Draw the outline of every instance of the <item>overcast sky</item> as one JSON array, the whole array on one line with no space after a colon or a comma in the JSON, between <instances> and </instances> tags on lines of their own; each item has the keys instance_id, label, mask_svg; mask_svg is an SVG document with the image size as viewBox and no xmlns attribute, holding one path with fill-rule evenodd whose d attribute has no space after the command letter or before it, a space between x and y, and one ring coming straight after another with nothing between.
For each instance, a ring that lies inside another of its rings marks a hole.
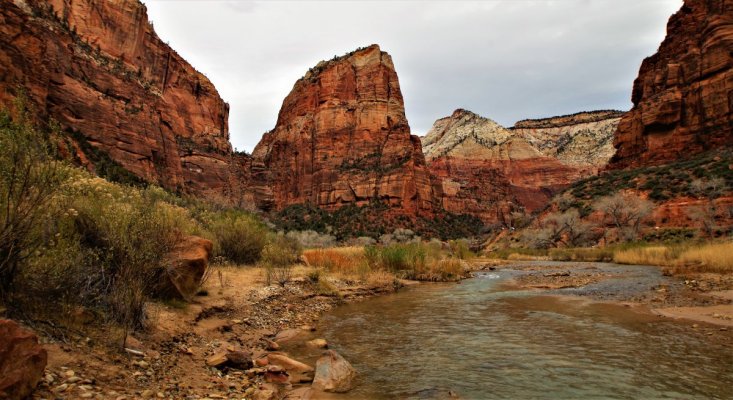
<instances>
[{"instance_id":1,"label":"overcast sky","mask_svg":"<svg viewBox=\"0 0 733 400\"><path fill-rule=\"evenodd\" d=\"M435 120L450 114L455 108L466 108L509 127L521 119L554 116L595 109L629 109L631 88L643 58L654 53L665 34L667 19L682 6L682 0L570 0L400 1L322 1L144 0L157 33L195 67L209 77L230 106L230 133L234 147L251 151L264 133L274 127L281 104L297 79L318 62L376 42L392 56L401 84L408 119L414 134L424 135Z\"/></svg>"}]
</instances>

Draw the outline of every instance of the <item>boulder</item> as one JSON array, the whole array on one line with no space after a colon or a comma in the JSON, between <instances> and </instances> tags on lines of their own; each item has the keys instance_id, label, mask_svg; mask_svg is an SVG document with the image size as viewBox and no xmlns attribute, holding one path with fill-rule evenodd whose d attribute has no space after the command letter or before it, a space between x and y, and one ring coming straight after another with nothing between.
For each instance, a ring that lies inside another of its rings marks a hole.
<instances>
[{"instance_id":1,"label":"boulder","mask_svg":"<svg viewBox=\"0 0 733 400\"><path fill-rule=\"evenodd\" d=\"M324 354L317 362L315 375L312 386L314 389L329 392L334 392L341 393L349 391L353 388L357 374L356 370L343 357L333 350L327 350Z\"/></svg>"},{"instance_id":2,"label":"boulder","mask_svg":"<svg viewBox=\"0 0 733 400\"><path fill-rule=\"evenodd\" d=\"M306 343L307 346L313 348L318 348L323 349L328 348L328 344L326 340L321 338L316 338L318 339L314 339L307 342Z\"/></svg>"},{"instance_id":3,"label":"boulder","mask_svg":"<svg viewBox=\"0 0 733 400\"><path fill-rule=\"evenodd\" d=\"M0 319L0 399L24 399L32 393L43 375L47 360L47 352L39 343L38 338L34 333L22 327L13 321Z\"/></svg>"},{"instance_id":4,"label":"boulder","mask_svg":"<svg viewBox=\"0 0 733 400\"><path fill-rule=\"evenodd\" d=\"M179 297L185 300L190 301L196 294L200 287L202 279L206 273L208 266L208 261L213 248L213 243L209 240L194 236L186 236L179 241L169 255L170 265L167 271L166 280L161 285L160 294L164 296Z\"/></svg>"},{"instance_id":5,"label":"boulder","mask_svg":"<svg viewBox=\"0 0 733 400\"><path fill-rule=\"evenodd\" d=\"M289 373L305 373L315 371L312 367L308 365L288 357L282 354L269 354L267 357L270 365L276 365L281 367Z\"/></svg>"},{"instance_id":6,"label":"boulder","mask_svg":"<svg viewBox=\"0 0 733 400\"><path fill-rule=\"evenodd\" d=\"M218 368L231 368L243 370L246 370L253 367L252 354L244 351L223 351L214 354L206 359L207 366Z\"/></svg>"},{"instance_id":7,"label":"boulder","mask_svg":"<svg viewBox=\"0 0 733 400\"><path fill-rule=\"evenodd\" d=\"M281 331L275 336L274 341L278 345L275 347L279 348L279 344L280 345L288 343L293 342L299 337L303 334L303 331L299 329L288 329Z\"/></svg>"}]
</instances>

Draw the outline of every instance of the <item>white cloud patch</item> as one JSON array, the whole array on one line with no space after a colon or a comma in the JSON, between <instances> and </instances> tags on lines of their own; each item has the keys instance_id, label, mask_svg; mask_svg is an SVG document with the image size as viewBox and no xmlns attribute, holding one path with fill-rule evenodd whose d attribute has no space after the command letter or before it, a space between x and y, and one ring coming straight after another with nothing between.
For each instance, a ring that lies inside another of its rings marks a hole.
<instances>
[{"instance_id":1,"label":"white cloud patch","mask_svg":"<svg viewBox=\"0 0 733 400\"><path fill-rule=\"evenodd\" d=\"M144 0L158 34L194 66L208 76L231 106L230 129L233 146L251 151L264 132L274 127L280 106L296 80L319 61L374 43L392 55L401 83L407 114L413 133L424 134L436 119L448 115L456 108L466 108L509 126L519 119L549 116L603 108L629 109L633 81L643 58L654 53L664 36L668 17L682 6L682 0L562 0L408 1L284 1L188 0L184 1Z\"/></svg>"}]
</instances>

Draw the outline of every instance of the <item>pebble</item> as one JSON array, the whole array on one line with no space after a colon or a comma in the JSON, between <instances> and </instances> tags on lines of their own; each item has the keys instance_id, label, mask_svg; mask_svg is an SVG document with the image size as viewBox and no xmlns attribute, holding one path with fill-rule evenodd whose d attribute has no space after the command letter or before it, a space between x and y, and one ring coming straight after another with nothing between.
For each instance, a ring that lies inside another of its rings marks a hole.
<instances>
[{"instance_id":1,"label":"pebble","mask_svg":"<svg viewBox=\"0 0 733 400\"><path fill-rule=\"evenodd\" d=\"M91 398L95 395L93 393L87 392L82 394L81 393L80 398Z\"/></svg>"},{"instance_id":2,"label":"pebble","mask_svg":"<svg viewBox=\"0 0 733 400\"><path fill-rule=\"evenodd\" d=\"M66 382L71 383L76 383L81 381L82 379L80 377L76 376L72 376L66 380Z\"/></svg>"},{"instance_id":3,"label":"pebble","mask_svg":"<svg viewBox=\"0 0 733 400\"><path fill-rule=\"evenodd\" d=\"M148 389L144 391L143 391L141 395L144 398L150 398L154 396L155 394L152 390Z\"/></svg>"},{"instance_id":4,"label":"pebble","mask_svg":"<svg viewBox=\"0 0 733 400\"><path fill-rule=\"evenodd\" d=\"M64 373L65 376L67 377L71 377L75 376L75 371L71 370L66 370Z\"/></svg>"},{"instance_id":5,"label":"pebble","mask_svg":"<svg viewBox=\"0 0 733 400\"><path fill-rule=\"evenodd\" d=\"M145 361L139 361L137 362L133 362L134 365L136 365L141 368L146 369L149 367L149 363Z\"/></svg>"},{"instance_id":6,"label":"pebble","mask_svg":"<svg viewBox=\"0 0 733 400\"><path fill-rule=\"evenodd\" d=\"M69 386L69 385L65 383L60 385L55 388L54 387L54 392L61 392L67 390Z\"/></svg>"}]
</instances>

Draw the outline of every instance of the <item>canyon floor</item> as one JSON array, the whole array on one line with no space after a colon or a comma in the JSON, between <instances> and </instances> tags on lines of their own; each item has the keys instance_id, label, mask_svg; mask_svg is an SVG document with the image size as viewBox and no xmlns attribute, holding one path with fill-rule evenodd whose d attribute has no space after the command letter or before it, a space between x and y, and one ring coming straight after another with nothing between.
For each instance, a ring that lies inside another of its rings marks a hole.
<instances>
[{"instance_id":1,"label":"canyon floor","mask_svg":"<svg viewBox=\"0 0 733 400\"><path fill-rule=\"evenodd\" d=\"M298 347L298 354L323 352L321 347L306 349L305 340L318 336L315 326L321 315L338 305L392 292L401 286L418 283L385 279L365 285L344 279L329 279L329 291L307 279L310 270L299 266L292 282L283 287L266 285L263 270L251 267L218 267L204 285L204 296L197 296L193 303L151 304L149 330L130 335L125 346L130 352L121 347L123 333L115 329L91 329L80 326L79 332L69 334L64 341L43 339L50 355L45 377L34 399L60 399L93 398L122 400L143 398L202 399L338 398L338 395L309 391L309 384L277 384L255 365L255 369L216 368L207 365L207 361L218 354L235 351L251 352L255 359L276 349L287 351ZM504 285L507 290L536 290L557 307L567 307L579 301L612 306L610 313L624 308L659 318L679 318L700 336L700 340L733 346L733 276L699 276L695 278L664 277L662 285L653 278L660 275L658 269L650 267L650 276L635 277L638 284L633 289L603 284L627 273L622 266L612 264L543 262L513 263L478 258L470 264L474 270L511 270L516 275Z\"/></svg>"}]
</instances>

